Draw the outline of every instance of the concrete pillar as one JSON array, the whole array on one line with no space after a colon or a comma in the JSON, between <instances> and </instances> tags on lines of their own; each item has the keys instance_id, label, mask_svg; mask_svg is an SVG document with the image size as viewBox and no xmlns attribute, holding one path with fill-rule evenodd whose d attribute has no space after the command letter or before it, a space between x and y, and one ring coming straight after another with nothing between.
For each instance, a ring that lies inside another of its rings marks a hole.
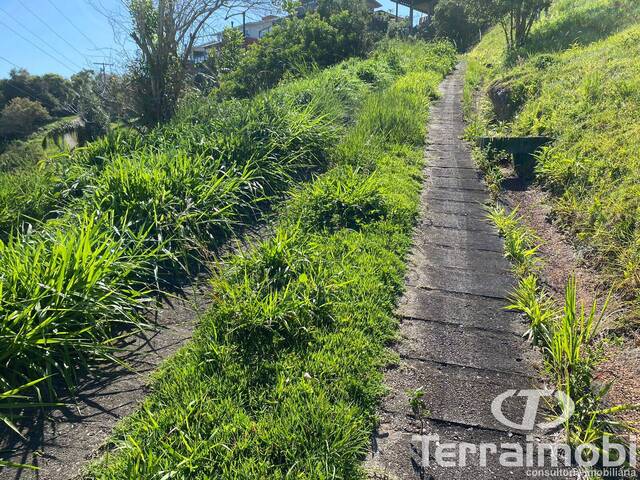
<instances>
[{"instance_id":1,"label":"concrete pillar","mask_svg":"<svg viewBox=\"0 0 640 480\"><path fill-rule=\"evenodd\" d=\"M414 13L413 4L414 4L413 0L411 0L410 3L410 9L409 22L409 26L411 31L413 30L414 22Z\"/></svg>"}]
</instances>

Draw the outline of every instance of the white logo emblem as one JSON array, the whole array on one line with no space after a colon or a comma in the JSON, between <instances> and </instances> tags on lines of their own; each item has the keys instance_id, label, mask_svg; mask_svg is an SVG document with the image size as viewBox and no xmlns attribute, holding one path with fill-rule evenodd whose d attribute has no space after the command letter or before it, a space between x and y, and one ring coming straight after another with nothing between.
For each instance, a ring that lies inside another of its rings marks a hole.
<instances>
[{"instance_id":1,"label":"white logo emblem","mask_svg":"<svg viewBox=\"0 0 640 480\"><path fill-rule=\"evenodd\" d=\"M530 389L532 390L516 390L512 389L501 394L494 399L491 405L491 410L495 418L504 425L510 428L526 431L533 431L536 425L536 419L541 398L546 397L555 397L562 408L562 414L557 418L551 421L538 423L537 425L540 429L547 430L553 429L565 423L573 414L575 410L575 405L571 398L561 391ZM504 401L514 396L527 398L524 416L521 423L517 423L505 417L502 409Z\"/></svg>"}]
</instances>

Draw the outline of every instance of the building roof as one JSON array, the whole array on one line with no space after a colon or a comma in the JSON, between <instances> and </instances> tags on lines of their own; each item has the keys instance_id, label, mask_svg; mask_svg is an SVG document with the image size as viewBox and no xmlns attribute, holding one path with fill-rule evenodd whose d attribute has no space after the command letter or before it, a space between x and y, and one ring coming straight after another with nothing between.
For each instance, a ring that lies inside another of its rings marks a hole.
<instances>
[{"instance_id":1,"label":"building roof","mask_svg":"<svg viewBox=\"0 0 640 480\"><path fill-rule=\"evenodd\" d=\"M412 7L416 10L420 12L428 14L432 14L434 8L437 3L437 0L397 0L398 4L408 7Z\"/></svg>"},{"instance_id":2,"label":"building roof","mask_svg":"<svg viewBox=\"0 0 640 480\"><path fill-rule=\"evenodd\" d=\"M382 7L382 4L380 3L376 0L367 0L366 2L368 7L372 9L376 9Z\"/></svg>"}]
</instances>

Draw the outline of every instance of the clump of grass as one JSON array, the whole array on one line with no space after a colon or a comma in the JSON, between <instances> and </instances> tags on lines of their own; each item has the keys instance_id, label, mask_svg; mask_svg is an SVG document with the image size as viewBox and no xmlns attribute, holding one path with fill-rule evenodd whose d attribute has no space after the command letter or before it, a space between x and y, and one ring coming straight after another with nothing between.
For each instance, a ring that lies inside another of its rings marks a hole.
<instances>
[{"instance_id":1,"label":"clump of grass","mask_svg":"<svg viewBox=\"0 0 640 480\"><path fill-rule=\"evenodd\" d=\"M532 230L523 226L518 215L518 209L513 209L509 214L504 208L496 205L488 214L489 219L495 224L505 241L505 254L508 259L512 261L516 274L522 277L538 271L540 259L537 255L538 250L541 246L540 241Z\"/></svg>"},{"instance_id":2,"label":"clump of grass","mask_svg":"<svg viewBox=\"0 0 640 480\"><path fill-rule=\"evenodd\" d=\"M512 303L507 308L511 310L520 312L526 315L530 323L530 326L525 335L535 346L542 348L550 344L552 336L552 323L556 315L554 303L546 293L539 285L538 276L530 274L521 278L519 284L509 298Z\"/></svg>"},{"instance_id":3,"label":"clump of grass","mask_svg":"<svg viewBox=\"0 0 640 480\"><path fill-rule=\"evenodd\" d=\"M300 199L294 203L305 210L298 213L303 225L308 229L323 228L333 231L343 228L358 229L363 225L384 218L388 209L383 196L379 190L379 184L375 175L365 175L348 165L333 170L330 175L325 176L299 192L296 196L307 198L304 202Z\"/></svg>"},{"instance_id":4,"label":"clump of grass","mask_svg":"<svg viewBox=\"0 0 640 480\"><path fill-rule=\"evenodd\" d=\"M504 176L500 167L500 157L497 156L495 152L477 147L474 147L472 151L472 156L476 164L483 174L485 182L494 201L498 198L501 191L504 178Z\"/></svg>"},{"instance_id":5,"label":"clump of grass","mask_svg":"<svg viewBox=\"0 0 640 480\"><path fill-rule=\"evenodd\" d=\"M155 251L137 243L133 238L116 239L107 232L111 224L108 218L99 219L83 214L76 223L45 231L36 235L18 235L9 239L7 243L0 242L0 310L3 319L0 323L0 358L3 368L0 378L0 390L13 390L25 384L32 384L41 397L55 397L54 375L69 386L75 384L76 377L95 358L110 358L113 341L122 328L132 329L141 328L143 321L138 310L146 304L149 292L135 281L150 265L149 260L155 255ZM33 379L48 378L44 383L33 384Z\"/></svg>"}]
</instances>

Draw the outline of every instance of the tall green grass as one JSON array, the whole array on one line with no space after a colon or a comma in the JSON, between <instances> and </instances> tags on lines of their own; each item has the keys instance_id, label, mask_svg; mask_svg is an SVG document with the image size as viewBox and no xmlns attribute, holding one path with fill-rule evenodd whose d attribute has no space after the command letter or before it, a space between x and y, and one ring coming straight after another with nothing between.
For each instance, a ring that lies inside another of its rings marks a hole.
<instances>
[{"instance_id":1,"label":"tall green grass","mask_svg":"<svg viewBox=\"0 0 640 480\"><path fill-rule=\"evenodd\" d=\"M383 391L380 368L389 360L384 346L395 334L394 306L404 284L403 271L418 207L428 95L455 62L455 48L445 44L417 45L400 47L418 63L435 72L427 85L414 73L398 78L384 94L367 96L354 125L334 153L332 168L309 184L296 188L270 238L225 259L212 281L215 304L203 318L192 342L168 361L156 376L152 392L140 409L119 426L108 451L85 475L93 479L150 478L251 478L344 479L365 478L360 466L375 420L375 407Z\"/></svg>"},{"instance_id":2,"label":"tall green grass","mask_svg":"<svg viewBox=\"0 0 640 480\"><path fill-rule=\"evenodd\" d=\"M297 184L328 168L331 156L339 156L337 146L366 103L371 118L379 113L379 99L371 95L420 62L449 67L438 56L449 52L446 47L409 46L397 43L383 46L370 60L347 62L304 79L282 85L251 100L202 101L184 106L173 124L151 131L143 140L133 131L116 132L25 178L36 181L46 178L41 191L25 190L22 198L34 203L33 209L19 213L22 219L33 216L30 229L16 224L0 243L0 357L4 363L0 375L0 391L13 391L37 379L45 379L20 393L35 400L56 398L56 385L72 385L77 375L97 357L109 358L116 337L144 324L142 317L152 285L164 287L202 264L230 235L240 231ZM384 119L398 121L397 129L388 131L399 139L409 134L417 142L419 130L409 124L406 112L396 109L397 115ZM406 100L394 95L408 107L421 107L424 103ZM373 142L382 142L384 135L371 137ZM55 210L47 213L46 206L56 204ZM25 207L18 198L16 208ZM364 61L368 75L362 75ZM35 218L48 219L40 224Z\"/></svg>"}]
</instances>

